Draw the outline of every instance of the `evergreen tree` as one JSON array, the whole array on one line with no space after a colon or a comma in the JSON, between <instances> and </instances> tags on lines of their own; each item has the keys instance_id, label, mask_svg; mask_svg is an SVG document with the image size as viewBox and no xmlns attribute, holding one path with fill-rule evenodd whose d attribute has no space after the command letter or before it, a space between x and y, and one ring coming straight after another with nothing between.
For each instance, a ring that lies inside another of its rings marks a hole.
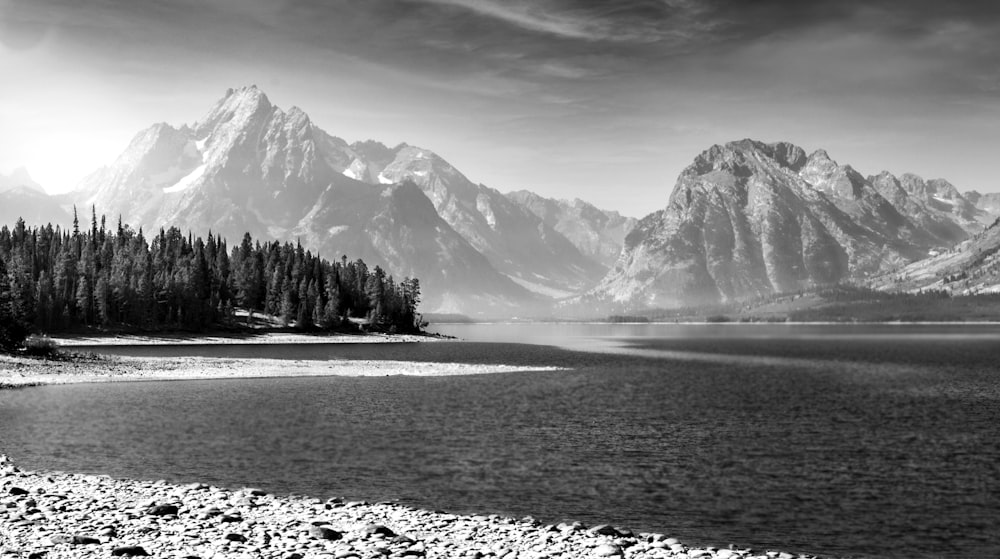
<instances>
[{"instance_id":1,"label":"evergreen tree","mask_svg":"<svg viewBox=\"0 0 1000 559\"><path fill-rule=\"evenodd\" d=\"M202 329L231 321L238 305L250 313L264 310L299 328L339 329L351 327L350 316L369 317L369 329L412 331L417 323L415 310L419 300L419 282L409 278L398 284L378 266L370 270L362 260L349 261L346 256L332 263L304 249L299 243L255 243L248 233L231 252L224 241L209 233L207 241L173 227L161 230L149 241L120 220L117 229L108 232L103 215L99 225L94 207L89 229L82 232L76 219L70 232L51 226L28 228L21 219L12 228L0 227L0 346L7 349L20 343L30 326L47 333L81 326Z\"/></svg>"}]
</instances>

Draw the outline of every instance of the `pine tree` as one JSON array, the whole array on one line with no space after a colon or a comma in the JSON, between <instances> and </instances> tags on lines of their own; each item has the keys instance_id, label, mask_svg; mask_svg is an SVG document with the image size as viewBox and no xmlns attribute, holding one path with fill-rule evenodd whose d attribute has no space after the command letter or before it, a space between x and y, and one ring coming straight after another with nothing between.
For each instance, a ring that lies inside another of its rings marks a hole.
<instances>
[{"instance_id":1,"label":"pine tree","mask_svg":"<svg viewBox=\"0 0 1000 559\"><path fill-rule=\"evenodd\" d=\"M8 272L2 260L0 260L0 350L9 352L19 347L27 335L28 330L22 319L18 315L12 302L12 297Z\"/></svg>"},{"instance_id":2,"label":"pine tree","mask_svg":"<svg viewBox=\"0 0 1000 559\"><path fill-rule=\"evenodd\" d=\"M229 251L224 240L210 234L207 241L173 227L161 230L149 241L120 220L116 231L106 231L104 215L99 225L94 207L89 230L81 232L76 219L71 233L52 226L28 228L21 219L11 228L0 226L0 346L20 343L29 325L46 332L91 325L199 329L233 320L237 302L252 313L264 308L300 328L334 329L349 326L348 316L368 316L375 330L413 329L419 294L419 282L408 278L398 285L378 265L370 272L363 260L329 262L306 250L298 243L256 243L246 234L239 247Z\"/></svg>"}]
</instances>

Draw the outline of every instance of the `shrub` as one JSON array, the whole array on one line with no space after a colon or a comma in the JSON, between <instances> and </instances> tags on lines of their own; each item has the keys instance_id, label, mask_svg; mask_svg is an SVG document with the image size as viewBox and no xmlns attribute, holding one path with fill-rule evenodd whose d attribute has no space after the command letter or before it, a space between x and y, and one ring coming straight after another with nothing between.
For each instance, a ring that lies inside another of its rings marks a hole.
<instances>
[{"instance_id":1,"label":"shrub","mask_svg":"<svg viewBox=\"0 0 1000 559\"><path fill-rule=\"evenodd\" d=\"M58 347L58 343L54 340L46 336L31 335L24 342L24 353L27 355L47 358L56 356L59 352Z\"/></svg>"},{"instance_id":2,"label":"shrub","mask_svg":"<svg viewBox=\"0 0 1000 559\"><path fill-rule=\"evenodd\" d=\"M19 321L9 320L4 320L4 317L0 317L0 352L13 352L22 346L29 330Z\"/></svg>"}]
</instances>

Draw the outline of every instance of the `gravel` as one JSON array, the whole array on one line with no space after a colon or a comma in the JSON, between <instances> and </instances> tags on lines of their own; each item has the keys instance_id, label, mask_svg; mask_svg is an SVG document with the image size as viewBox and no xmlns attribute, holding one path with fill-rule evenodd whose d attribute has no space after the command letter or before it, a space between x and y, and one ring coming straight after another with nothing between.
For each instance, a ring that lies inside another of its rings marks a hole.
<instances>
[{"instance_id":1,"label":"gravel","mask_svg":"<svg viewBox=\"0 0 1000 559\"><path fill-rule=\"evenodd\" d=\"M694 548L660 534L635 534L621 527L602 525L589 529L579 522L544 525L530 518L519 520L496 515L460 515L426 511L396 504L355 502L268 494L258 489L226 489L198 483L181 485L158 481L117 480L104 476L20 470L4 456L0 456L0 558L121 557L203 558L345 559L406 558L518 559L603 558L807 559L813 556L730 548Z\"/></svg>"}]
</instances>

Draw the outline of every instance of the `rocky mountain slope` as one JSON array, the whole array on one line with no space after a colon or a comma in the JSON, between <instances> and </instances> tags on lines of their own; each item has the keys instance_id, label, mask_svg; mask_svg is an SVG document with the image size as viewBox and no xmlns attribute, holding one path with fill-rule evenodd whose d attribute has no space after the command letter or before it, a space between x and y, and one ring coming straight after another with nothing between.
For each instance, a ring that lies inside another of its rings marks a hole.
<instances>
[{"instance_id":1,"label":"rocky mountain slope","mask_svg":"<svg viewBox=\"0 0 1000 559\"><path fill-rule=\"evenodd\" d=\"M626 238L622 254L610 272L585 299L603 301L623 307L670 307L717 303L780 292L787 292L882 274L927 256L933 250L944 250L979 228L980 211L944 181L925 181L909 174L898 180L887 173L867 179L848 165L839 165L822 149L807 156L802 148L786 143L766 144L748 139L706 149L680 176L665 209L643 218Z\"/></svg>"},{"instance_id":2,"label":"rocky mountain slope","mask_svg":"<svg viewBox=\"0 0 1000 559\"><path fill-rule=\"evenodd\" d=\"M610 269L619 256L625 236L639 221L634 218L621 216L618 212L602 210L578 198L571 201L545 198L527 190L522 190L507 193L507 197L530 210L546 224L567 238L581 253Z\"/></svg>"},{"instance_id":3,"label":"rocky mountain slope","mask_svg":"<svg viewBox=\"0 0 1000 559\"><path fill-rule=\"evenodd\" d=\"M432 202L439 215L446 221L488 260L493 267L527 289L551 297L564 297L591 286L606 273L606 266L586 256L560 232L525 206L493 189L471 181L452 165L430 150L404 144L392 148L370 141L351 145L356 157L343 174L373 184L390 184L409 181L419 186Z\"/></svg>"},{"instance_id":4,"label":"rocky mountain slope","mask_svg":"<svg viewBox=\"0 0 1000 559\"><path fill-rule=\"evenodd\" d=\"M1000 215L1000 193L992 193L982 194L974 190L964 194L964 197L970 202L974 204L976 208L980 211L982 216L981 221L989 221L988 217L994 215ZM990 223L984 223L987 225Z\"/></svg>"},{"instance_id":5,"label":"rocky mountain slope","mask_svg":"<svg viewBox=\"0 0 1000 559\"><path fill-rule=\"evenodd\" d=\"M79 189L76 197L110 215L120 214L133 226L158 227L165 223L199 231L210 230L229 239L240 239L245 231L257 237L290 240L300 236L309 248L335 259L341 254L364 258L370 266L379 265L401 278L406 275L418 276L424 284L424 311L502 311L532 303L536 297L500 273L439 215L422 191L403 177L372 186L351 177L355 169L359 178L372 177L355 163L360 160L379 161L370 146L360 145L358 151L314 125L305 113L294 107L285 112L271 104L266 95L254 86L230 91L194 126L173 127L162 122L138 134L120 157L110 166L91 174Z\"/></svg>"},{"instance_id":6,"label":"rocky mountain slope","mask_svg":"<svg viewBox=\"0 0 1000 559\"><path fill-rule=\"evenodd\" d=\"M956 295L966 295L988 293L1000 294L1000 220L996 220L989 227L949 249L934 253L928 258L917 261L870 280L866 285L884 291L918 292L932 290L944 291Z\"/></svg>"}]
</instances>

